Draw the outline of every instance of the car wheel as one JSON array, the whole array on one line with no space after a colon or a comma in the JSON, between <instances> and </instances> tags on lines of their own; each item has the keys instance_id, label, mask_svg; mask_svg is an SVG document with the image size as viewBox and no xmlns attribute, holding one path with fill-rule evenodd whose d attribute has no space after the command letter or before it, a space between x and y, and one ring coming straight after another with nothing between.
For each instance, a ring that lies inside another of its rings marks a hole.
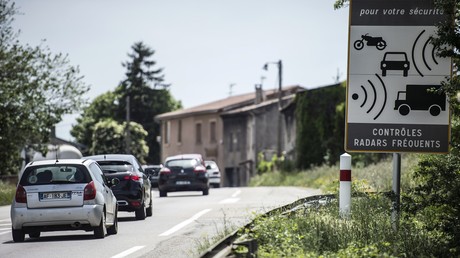
<instances>
[{"instance_id":1,"label":"car wheel","mask_svg":"<svg viewBox=\"0 0 460 258\"><path fill-rule=\"evenodd\" d=\"M16 242L23 242L25 238L25 234L23 230L19 229L12 229L12 233L13 241Z\"/></svg>"},{"instance_id":2,"label":"car wheel","mask_svg":"<svg viewBox=\"0 0 460 258\"><path fill-rule=\"evenodd\" d=\"M208 195L209 193L209 188L205 189L201 192L203 192L203 195Z\"/></svg>"},{"instance_id":3,"label":"car wheel","mask_svg":"<svg viewBox=\"0 0 460 258\"><path fill-rule=\"evenodd\" d=\"M118 217L117 213L118 215L117 209L115 212L113 225L107 229L107 233L110 235L114 235L118 233Z\"/></svg>"},{"instance_id":4,"label":"car wheel","mask_svg":"<svg viewBox=\"0 0 460 258\"><path fill-rule=\"evenodd\" d=\"M152 193L150 196L150 201L149 206L146 210L146 215L147 217L151 217L153 214L153 208Z\"/></svg>"},{"instance_id":5,"label":"car wheel","mask_svg":"<svg viewBox=\"0 0 460 258\"><path fill-rule=\"evenodd\" d=\"M135 214L136 220L144 220L146 217L146 211L145 206L143 203L142 206L138 209L136 209Z\"/></svg>"},{"instance_id":6,"label":"car wheel","mask_svg":"<svg viewBox=\"0 0 460 258\"><path fill-rule=\"evenodd\" d=\"M103 239L105 237L106 231L105 215L104 213L101 219L100 223L94 230L94 237L97 239Z\"/></svg>"},{"instance_id":7,"label":"car wheel","mask_svg":"<svg viewBox=\"0 0 460 258\"><path fill-rule=\"evenodd\" d=\"M165 191L161 191L160 189L159 194L159 196L162 197L167 197L167 192Z\"/></svg>"},{"instance_id":8,"label":"car wheel","mask_svg":"<svg viewBox=\"0 0 460 258\"><path fill-rule=\"evenodd\" d=\"M29 237L32 238L39 238L40 237L40 233L42 232L39 231L37 232L35 232L29 233Z\"/></svg>"}]
</instances>

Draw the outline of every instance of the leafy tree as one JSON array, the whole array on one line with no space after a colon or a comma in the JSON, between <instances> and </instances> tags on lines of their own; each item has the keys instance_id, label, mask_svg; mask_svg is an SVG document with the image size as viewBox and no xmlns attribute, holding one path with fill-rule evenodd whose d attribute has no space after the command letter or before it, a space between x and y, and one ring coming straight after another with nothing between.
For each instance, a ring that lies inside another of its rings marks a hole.
<instances>
[{"instance_id":1,"label":"leafy tree","mask_svg":"<svg viewBox=\"0 0 460 258\"><path fill-rule=\"evenodd\" d=\"M53 126L62 120L62 116L67 113L72 113L79 109L85 102L83 94L90 90L88 86L82 83L78 68L70 66L66 55L58 54L52 54L48 48L42 46L32 47L28 45L21 45L11 26L14 17L18 12L14 4L6 0L0 0L0 168L0 174L14 174L18 172L21 163L20 152L21 148L34 148L46 153L46 147L45 143L49 142L50 133Z\"/></svg>"},{"instance_id":2,"label":"leafy tree","mask_svg":"<svg viewBox=\"0 0 460 258\"><path fill-rule=\"evenodd\" d=\"M97 97L84 111L81 117L77 118L77 124L72 128L71 133L77 141L89 147L93 146L93 142L99 135L95 131L96 124L105 119L109 118L120 124L126 121L127 97L129 97L129 101L130 121L140 124L148 133L145 137L148 147L148 154L144 161L151 163L160 163L159 146L156 140L156 136L160 135L160 125L154 121L154 117L159 114L171 111L181 107L181 103L174 99L167 88L168 85L158 86L163 80L162 69L153 70L153 66L157 63L149 59L155 52L140 42L134 44L132 48L133 52L127 55L131 60L122 64L127 69L126 78L113 92L111 91ZM139 146L143 149L141 142L135 142L135 138L131 137L131 141L130 150L132 151ZM98 153L104 152L96 145L92 148L87 150L87 154ZM98 127L108 126L110 124L104 123ZM127 149L120 149L119 152L125 153Z\"/></svg>"},{"instance_id":3,"label":"leafy tree","mask_svg":"<svg viewBox=\"0 0 460 258\"><path fill-rule=\"evenodd\" d=\"M108 153L123 153L125 152L126 122L121 124L111 119L106 119L99 122L94 125L94 130L91 149L90 152L92 155ZM130 149L132 154L138 158L140 162L145 162L145 158L148 153L148 147L144 139L147 135L147 133L140 124L131 121L129 127L130 131L131 143Z\"/></svg>"},{"instance_id":4,"label":"leafy tree","mask_svg":"<svg viewBox=\"0 0 460 258\"><path fill-rule=\"evenodd\" d=\"M115 93L109 91L109 92L100 95L93 100L90 105L84 108L82 115L76 119L77 124L73 126L70 133L79 143L85 145L87 148L81 151L84 155L88 155L94 153L95 149L89 150L93 144L93 133L95 129L95 125L99 122L105 119L112 119L115 112L117 112L118 107L117 106L118 98ZM97 133L95 136L97 137Z\"/></svg>"}]
</instances>

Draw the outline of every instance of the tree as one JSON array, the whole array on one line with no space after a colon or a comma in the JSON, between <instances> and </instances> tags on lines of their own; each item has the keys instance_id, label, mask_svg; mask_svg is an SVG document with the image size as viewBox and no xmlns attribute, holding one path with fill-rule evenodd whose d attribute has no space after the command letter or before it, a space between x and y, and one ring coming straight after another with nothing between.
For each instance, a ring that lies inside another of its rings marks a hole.
<instances>
[{"instance_id":1,"label":"tree","mask_svg":"<svg viewBox=\"0 0 460 258\"><path fill-rule=\"evenodd\" d=\"M93 155L109 153L123 153L125 152L126 122L121 124L111 119L105 119L95 124L90 154ZM147 133L140 124L131 121L129 127L132 141L130 146L131 154L135 155L140 162L145 163L145 159L148 153L148 147L144 139L147 135Z\"/></svg>"},{"instance_id":2,"label":"tree","mask_svg":"<svg viewBox=\"0 0 460 258\"><path fill-rule=\"evenodd\" d=\"M127 68L126 78L115 91L116 95L120 97L117 115L117 120L121 121L126 118L126 96L130 98L130 119L142 125L148 133L146 140L149 148L149 154L146 160L147 162L156 164L160 163L160 146L156 139L160 134L160 126L154 119L155 115L175 110L181 107L181 103L175 100L170 93L168 89L169 85L161 84L164 80L163 69L158 69L154 70L153 66L157 63L151 60L151 58L155 52L141 42L137 42L132 47L133 52L127 55L131 59L122 65Z\"/></svg>"},{"instance_id":3,"label":"tree","mask_svg":"<svg viewBox=\"0 0 460 258\"><path fill-rule=\"evenodd\" d=\"M84 108L81 116L76 119L77 124L73 126L70 132L73 137L81 144L85 145L87 147L82 151L83 155L89 155L93 153L89 150L93 144L93 133L94 133L96 124L101 121L107 119L113 119L113 114L117 112L118 108L117 106L119 97L114 93L110 91L96 97L90 104L90 105ZM93 151L97 151L94 148Z\"/></svg>"},{"instance_id":4,"label":"tree","mask_svg":"<svg viewBox=\"0 0 460 258\"><path fill-rule=\"evenodd\" d=\"M62 120L63 115L77 111L86 101L83 96L90 88L82 82L78 67L69 66L68 56L61 54L52 54L48 48L42 46L32 47L28 45L22 46L10 25L18 11L13 3L10 4L8 0L0 0L0 143L0 174L13 174L17 173L21 164L20 150L24 148L34 148L46 153L46 144L49 140L52 127Z\"/></svg>"},{"instance_id":5,"label":"tree","mask_svg":"<svg viewBox=\"0 0 460 258\"><path fill-rule=\"evenodd\" d=\"M159 145L155 138L160 135L160 125L154 121L154 117L159 114L175 110L181 107L181 103L175 100L170 93L166 84L160 87L159 84L165 79L161 69L154 70L153 67L156 63L149 59L155 52L141 42L137 42L132 47L133 53L128 54L130 61L121 64L127 68L126 77L113 92L108 92L97 97L89 106L85 108L81 117L77 118L77 124L71 129L71 134L79 142L89 147L93 146L93 142L100 136L95 130L95 126L103 120L109 118L120 124L126 121L127 101L127 97L129 97L130 103L129 107L130 115L130 121L135 122L142 126L148 132L145 137L148 147L148 154L145 160L148 163L160 163ZM101 153L103 152L96 144L93 148L86 150L85 154ZM142 144L131 137L131 141L130 148L131 152ZM127 149L122 149L121 152L125 153ZM109 124L102 124L98 126L106 126Z\"/></svg>"}]
</instances>

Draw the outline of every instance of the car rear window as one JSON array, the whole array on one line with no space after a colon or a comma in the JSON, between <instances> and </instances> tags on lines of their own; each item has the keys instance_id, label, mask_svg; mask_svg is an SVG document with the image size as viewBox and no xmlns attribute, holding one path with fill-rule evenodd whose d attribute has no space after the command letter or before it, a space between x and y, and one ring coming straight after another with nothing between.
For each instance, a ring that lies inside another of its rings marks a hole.
<instances>
[{"instance_id":1,"label":"car rear window","mask_svg":"<svg viewBox=\"0 0 460 258\"><path fill-rule=\"evenodd\" d=\"M148 174L158 174L159 170L160 172L161 167L151 167L147 168L144 168L145 173Z\"/></svg>"},{"instance_id":2,"label":"car rear window","mask_svg":"<svg viewBox=\"0 0 460 258\"><path fill-rule=\"evenodd\" d=\"M198 161L195 159L179 159L177 160L171 160L166 163L166 166L169 167L176 167L189 168L193 168L198 165Z\"/></svg>"},{"instance_id":3,"label":"car rear window","mask_svg":"<svg viewBox=\"0 0 460 258\"><path fill-rule=\"evenodd\" d=\"M27 168L24 172L19 183L23 186L35 185L54 184L60 184L83 183L88 183L92 180L85 166L79 165L67 165L60 164L56 165L51 165L31 167Z\"/></svg>"},{"instance_id":4,"label":"car rear window","mask_svg":"<svg viewBox=\"0 0 460 258\"><path fill-rule=\"evenodd\" d=\"M212 162L208 162L210 163L206 163L206 165L213 169L217 169L217 167L216 163Z\"/></svg>"},{"instance_id":5,"label":"car rear window","mask_svg":"<svg viewBox=\"0 0 460 258\"><path fill-rule=\"evenodd\" d=\"M98 161L96 162L100 165L104 172L113 172L111 173L120 172L129 172L134 171L134 168L132 164L128 162L124 161Z\"/></svg>"}]
</instances>

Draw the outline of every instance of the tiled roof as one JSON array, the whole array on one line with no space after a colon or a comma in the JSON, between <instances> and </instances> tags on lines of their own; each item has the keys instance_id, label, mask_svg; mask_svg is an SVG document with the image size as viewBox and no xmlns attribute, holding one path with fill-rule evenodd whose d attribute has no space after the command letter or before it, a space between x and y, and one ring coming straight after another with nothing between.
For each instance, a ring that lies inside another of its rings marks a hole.
<instances>
[{"instance_id":1,"label":"tiled roof","mask_svg":"<svg viewBox=\"0 0 460 258\"><path fill-rule=\"evenodd\" d=\"M212 113L223 112L234 109L254 104L255 94L255 90L254 92L238 95L232 96L212 102L189 108L174 111L161 114L155 117L156 120L165 120L173 118L183 117L200 114L208 114ZM264 95L269 99L276 97L278 90L273 89L269 90L265 90ZM283 92L290 91L288 92L296 91L303 88L299 86L290 86L283 88Z\"/></svg>"}]
</instances>

